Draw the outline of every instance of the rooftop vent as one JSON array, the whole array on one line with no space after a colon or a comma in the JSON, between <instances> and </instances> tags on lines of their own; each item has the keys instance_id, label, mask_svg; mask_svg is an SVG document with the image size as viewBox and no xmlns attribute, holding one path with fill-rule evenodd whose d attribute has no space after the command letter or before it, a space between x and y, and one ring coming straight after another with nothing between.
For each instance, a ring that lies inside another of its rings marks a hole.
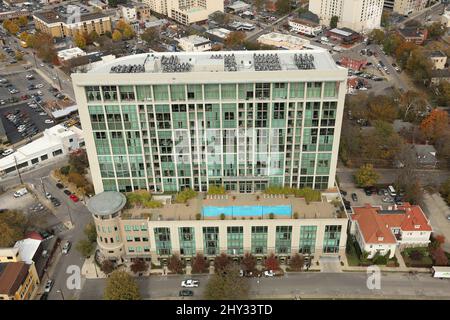
<instances>
[{"instance_id":1,"label":"rooftop vent","mask_svg":"<svg viewBox=\"0 0 450 320\"><path fill-rule=\"evenodd\" d=\"M187 63L181 63L178 56L172 56L174 55L170 56L162 56L161 59L162 72L166 72L170 73L177 72L188 72L192 70L192 64L185 62Z\"/></svg>"},{"instance_id":2,"label":"rooftop vent","mask_svg":"<svg viewBox=\"0 0 450 320\"><path fill-rule=\"evenodd\" d=\"M131 65L116 65L111 67L110 72L113 73L141 73L145 72L145 69L143 65L133 64L134 65L129 64Z\"/></svg>"},{"instance_id":3,"label":"rooftop vent","mask_svg":"<svg viewBox=\"0 0 450 320\"><path fill-rule=\"evenodd\" d=\"M224 55L224 66L226 71L237 71L237 66L236 59L234 54L228 54Z\"/></svg>"},{"instance_id":4,"label":"rooftop vent","mask_svg":"<svg viewBox=\"0 0 450 320\"><path fill-rule=\"evenodd\" d=\"M255 71L270 71L281 70L281 66L279 58L277 54L271 54L273 53L269 54L255 54L253 55L254 61Z\"/></svg>"},{"instance_id":5,"label":"rooftop vent","mask_svg":"<svg viewBox=\"0 0 450 320\"><path fill-rule=\"evenodd\" d=\"M314 62L314 56L311 54L295 54L294 57L294 62L298 69L301 70L306 70L315 69Z\"/></svg>"}]
</instances>

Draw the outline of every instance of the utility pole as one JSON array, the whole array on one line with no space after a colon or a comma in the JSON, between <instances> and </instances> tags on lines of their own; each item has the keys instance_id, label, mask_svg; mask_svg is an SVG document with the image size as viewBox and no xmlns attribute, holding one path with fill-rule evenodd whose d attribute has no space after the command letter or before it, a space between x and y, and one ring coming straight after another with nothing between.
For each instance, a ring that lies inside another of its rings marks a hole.
<instances>
[{"instance_id":1,"label":"utility pole","mask_svg":"<svg viewBox=\"0 0 450 320\"><path fill-rule=\"evenodd\" d=\"M62 298L62 300L65 300L64 295L61 289L57 290L57 293L61 293L60 294Z\"/></svg>"},{"instance_id":2,"label":"utility pole","mask_svg":"<svg viewBox=\"0 0 450 320\"><path fill-rule=\"evenodd\" d=\"M37 68L37 63L36 58L35 54L36 55L35 51L33 51L33 56L35 64L35 68Z\"/></svg>"},{"instance_id":3,"label":"utility pole","mask_svg":"<svg viewBox=\"0 0 450 320\"><path fill-rule=\"evenodd\" d=\"M19 178L22 185L24 184L23 181L20 171L18 167L17 160L16 156L14 154L15 166L18 173Z\"/></svg>"}]
</instances>

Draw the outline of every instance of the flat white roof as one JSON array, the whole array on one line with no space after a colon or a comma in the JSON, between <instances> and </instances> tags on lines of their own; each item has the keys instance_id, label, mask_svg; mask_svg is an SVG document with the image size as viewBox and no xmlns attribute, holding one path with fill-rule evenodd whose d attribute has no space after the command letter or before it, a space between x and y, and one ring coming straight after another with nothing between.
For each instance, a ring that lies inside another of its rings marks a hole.
<instances>
[{"instance_id":1,"label":"flat white roof","mask_svg":"<svg viewBox=\"0 0 450 320\"><path fill-rule=\"evenodd\" d=\"M209 43L210 41L209 39L196 35L190 35L192 36L185 37L178 39L179 43L181 41L189 42L193 44L194 45L198 45L206 43Z\"/></svg>"},{"instance_id":2,"label":"flat white roof","mask_svg":"<svg viewBox=\"0 0 450 320\"><path fill-rule=\"evenodd\" d=\"M332 57L326 50L315 48L316 49L294 50L226 51L218 52L179 52L171 53L167 52L157 53L146 53L127 56L116 59L111 62L101 64L89 71L88 73L106 74L113 73L184 73L209 71L214 72L236 72L281 71L318 70L326 71L339 69Z\"/></svg>"},{"instance_id":3,"label":"flat white roof","mask_svg":"<svg viewBox=\"0 0 450 320\"><path fill-rule=\"evenodd\" d=\"M343 36L351 36L352 34L352 33L336 28L333 29L329 31L336 34L339 34Z\"/></svg>"},{"instance_id":4,"label":"flat white roof","mask_svg":"<svg viewBox=\"0 0 450 320\"><path fill-rule=\"evenodd\" d=\"M30 238L26 239L20 240L15 243L14 248L18 248L19 250L20 255L22 259L25 263L29 264L33 263L33 258L41 242L41 240L31 239Z\"/></svg>"}]
</instances>

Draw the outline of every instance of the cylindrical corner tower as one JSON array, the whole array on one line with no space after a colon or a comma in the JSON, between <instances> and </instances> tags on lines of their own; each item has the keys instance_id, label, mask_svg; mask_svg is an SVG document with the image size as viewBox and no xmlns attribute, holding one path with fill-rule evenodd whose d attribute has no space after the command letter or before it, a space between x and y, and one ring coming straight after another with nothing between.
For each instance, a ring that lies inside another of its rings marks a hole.
<instances>
[{"instance_id":1,"label":"cylindrical corner tower","mask_svg":"<svg viewBox=\"0 0 450 320\"><path fill-rule=\"evenodd\" d=\"M122 262L122 257L124 253L123 241L120 230L120 215L122 210L126 203L126 198L121 192L102 192L89 199L87 206L93 216L97 232L97 244L102 255L107 259L120 263Z\"/></svg>"}]
</instances>

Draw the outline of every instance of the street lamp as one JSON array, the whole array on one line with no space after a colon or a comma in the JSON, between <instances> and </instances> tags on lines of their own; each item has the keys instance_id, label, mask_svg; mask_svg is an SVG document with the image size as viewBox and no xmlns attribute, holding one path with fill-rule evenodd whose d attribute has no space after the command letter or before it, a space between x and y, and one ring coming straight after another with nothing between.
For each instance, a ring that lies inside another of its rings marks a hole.
<instances>
[{"instance_id":1,"label":"street lamp","mask_svg":"<svg viewBox=\"0 0 450 320\"><path fill-rule=\"evenodd\" d=\"M19 178L22 185L24 184L23 181L20 171L18 167L16 155L14 155L15 165L16 169L18 173Z\"/></svg>"}]
</instances>

